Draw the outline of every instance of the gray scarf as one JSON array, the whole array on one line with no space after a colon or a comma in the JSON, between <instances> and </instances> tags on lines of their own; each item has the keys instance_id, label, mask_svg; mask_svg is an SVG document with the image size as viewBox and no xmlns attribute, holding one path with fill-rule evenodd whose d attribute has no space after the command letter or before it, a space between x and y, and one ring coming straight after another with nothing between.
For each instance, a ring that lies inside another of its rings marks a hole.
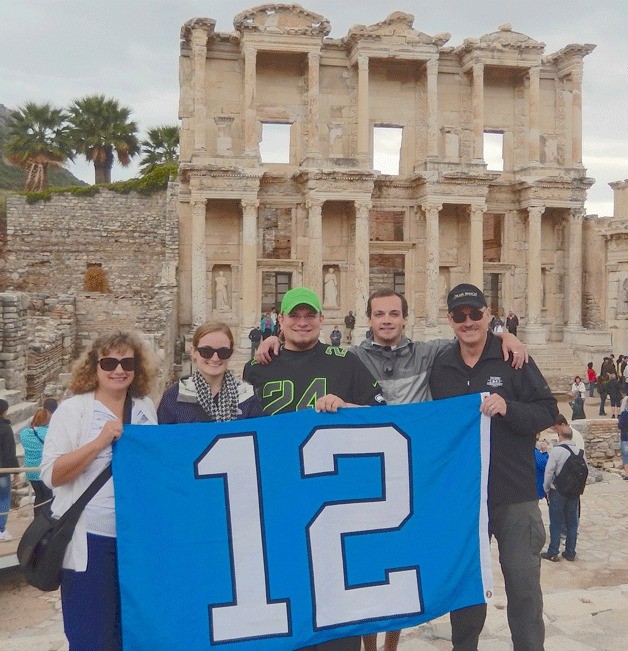
<instances>
[{"instance_id":1,"label":"gray scarf","mask_svg":"<svg viewBox=\"0 0 628 651\"><path fill-rule=\"evenodd\" d=\"M238 383L235 377L231 372L227 370L224 376L222 386L217 396L217 401L213 397L209 385L199 371L195 371L192 377L196 390L198 402L206 413L210 416L213 421L228 421L235 420L237 416L239 391L238 393Z\"/></svg>"}]
</instances>

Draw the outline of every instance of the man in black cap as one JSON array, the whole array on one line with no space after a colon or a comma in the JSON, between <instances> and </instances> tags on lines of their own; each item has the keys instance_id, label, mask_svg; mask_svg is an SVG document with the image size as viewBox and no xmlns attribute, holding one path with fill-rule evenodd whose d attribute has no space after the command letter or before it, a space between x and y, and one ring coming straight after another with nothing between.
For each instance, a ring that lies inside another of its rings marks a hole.
<instances>
[{"instance_id":1,"label":"man in black cap","mask_svg":"<svg viewBox=\"0 0 628 651\"><path fill-rule=\"evenodd\" d=\"M520 369L515 369L503 359L500 341L488 330L491 314L483 294L475 285L462 284L450 290L447 301L449 322L457 339L457 344L446 350L435 360L430 377L430 387L433 399L438 399L473 393L490 392L481 402L480 411L491 419L491 443L488 488L489 533L497 538L500 563L505 581L508 619L515 651L542 651L544 643L543 607L540 580L540 554L545 541L545 532L538 504L534 458L536 433L553 425L558 414L557 405L545 380L532 359ZM457 651L475 651L486 616L486 603L451 612L453 648Z\"/></svg>"}]
</instances>

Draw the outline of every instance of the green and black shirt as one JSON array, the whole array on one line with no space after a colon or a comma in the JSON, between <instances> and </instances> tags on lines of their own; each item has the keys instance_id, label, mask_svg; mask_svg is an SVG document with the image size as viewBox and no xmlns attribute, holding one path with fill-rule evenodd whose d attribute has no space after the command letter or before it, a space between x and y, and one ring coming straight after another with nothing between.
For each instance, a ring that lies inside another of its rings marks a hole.
<instances>
[{"instance_id":1,"label":"green and black shirt","mask_svg":"<svg viewBox=\"0 0 628 651\"><path fill-rule=\"evenodd\" d=\"M303 351L293 351L282 348L280 355L274 358L269 365L261 365L254 360L249 361L244 368L243 379L252 385L266 415L289 412L314 407L317 399L327 394L334 394L346 402L364 406L386 404L379 384L360 360L346 350L319 342L311 349Z\"/></svg>"}]
</instances>

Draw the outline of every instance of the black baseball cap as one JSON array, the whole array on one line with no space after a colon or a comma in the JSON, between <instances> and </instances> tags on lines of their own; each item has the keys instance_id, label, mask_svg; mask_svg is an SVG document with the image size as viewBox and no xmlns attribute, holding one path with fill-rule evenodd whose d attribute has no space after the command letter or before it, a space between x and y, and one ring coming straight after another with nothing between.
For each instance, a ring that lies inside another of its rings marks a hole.
<instances>
[{"instance_id":1,"label":"black baseball cap","mask_svg":"<svg viewBox=\"0 0 628 651\"><path fill-rule=\"evenodd\" d=\"M465 306L481 308L488 306L484 295L481 290L472 284L462 283L453 288L449 293L447 299L447 305L449 313L456 308Z\"/></svg>"}]
</instances>

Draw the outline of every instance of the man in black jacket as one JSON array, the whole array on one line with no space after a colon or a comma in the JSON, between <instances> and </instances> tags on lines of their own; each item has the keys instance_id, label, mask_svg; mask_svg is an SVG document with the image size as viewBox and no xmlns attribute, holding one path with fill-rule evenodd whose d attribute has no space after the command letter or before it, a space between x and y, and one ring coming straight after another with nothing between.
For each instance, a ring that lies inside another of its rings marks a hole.
<instances>
[{"instance_id":1,"label":"man in black jacket","mask_svg":"<svg viewBox=\"0 0 628 651\"><path fill-rule=\"evenodd\" d=\"M501 566L505 581L508 619L515 651L542 651L544 642L543 608L540 581L540 554L545 541L545 532L539 508L536 487L534 453L536 433L554 424L558 412L557 405L545 380L532 359L518 371L503 359L500 341L488 331L491 315L483 293L474 285L460 284L448 294L448 319L458 341L456 345L442 352L435 361L431 372L430 387L433 399L438 399L472 393L489 392L480 405L481 413L491 418L491 447L488 486L489 533L497 539ZM453 648L457 651L475 651L486 616L486 603L451 612Z\"/></svg>"}]
</instances>

